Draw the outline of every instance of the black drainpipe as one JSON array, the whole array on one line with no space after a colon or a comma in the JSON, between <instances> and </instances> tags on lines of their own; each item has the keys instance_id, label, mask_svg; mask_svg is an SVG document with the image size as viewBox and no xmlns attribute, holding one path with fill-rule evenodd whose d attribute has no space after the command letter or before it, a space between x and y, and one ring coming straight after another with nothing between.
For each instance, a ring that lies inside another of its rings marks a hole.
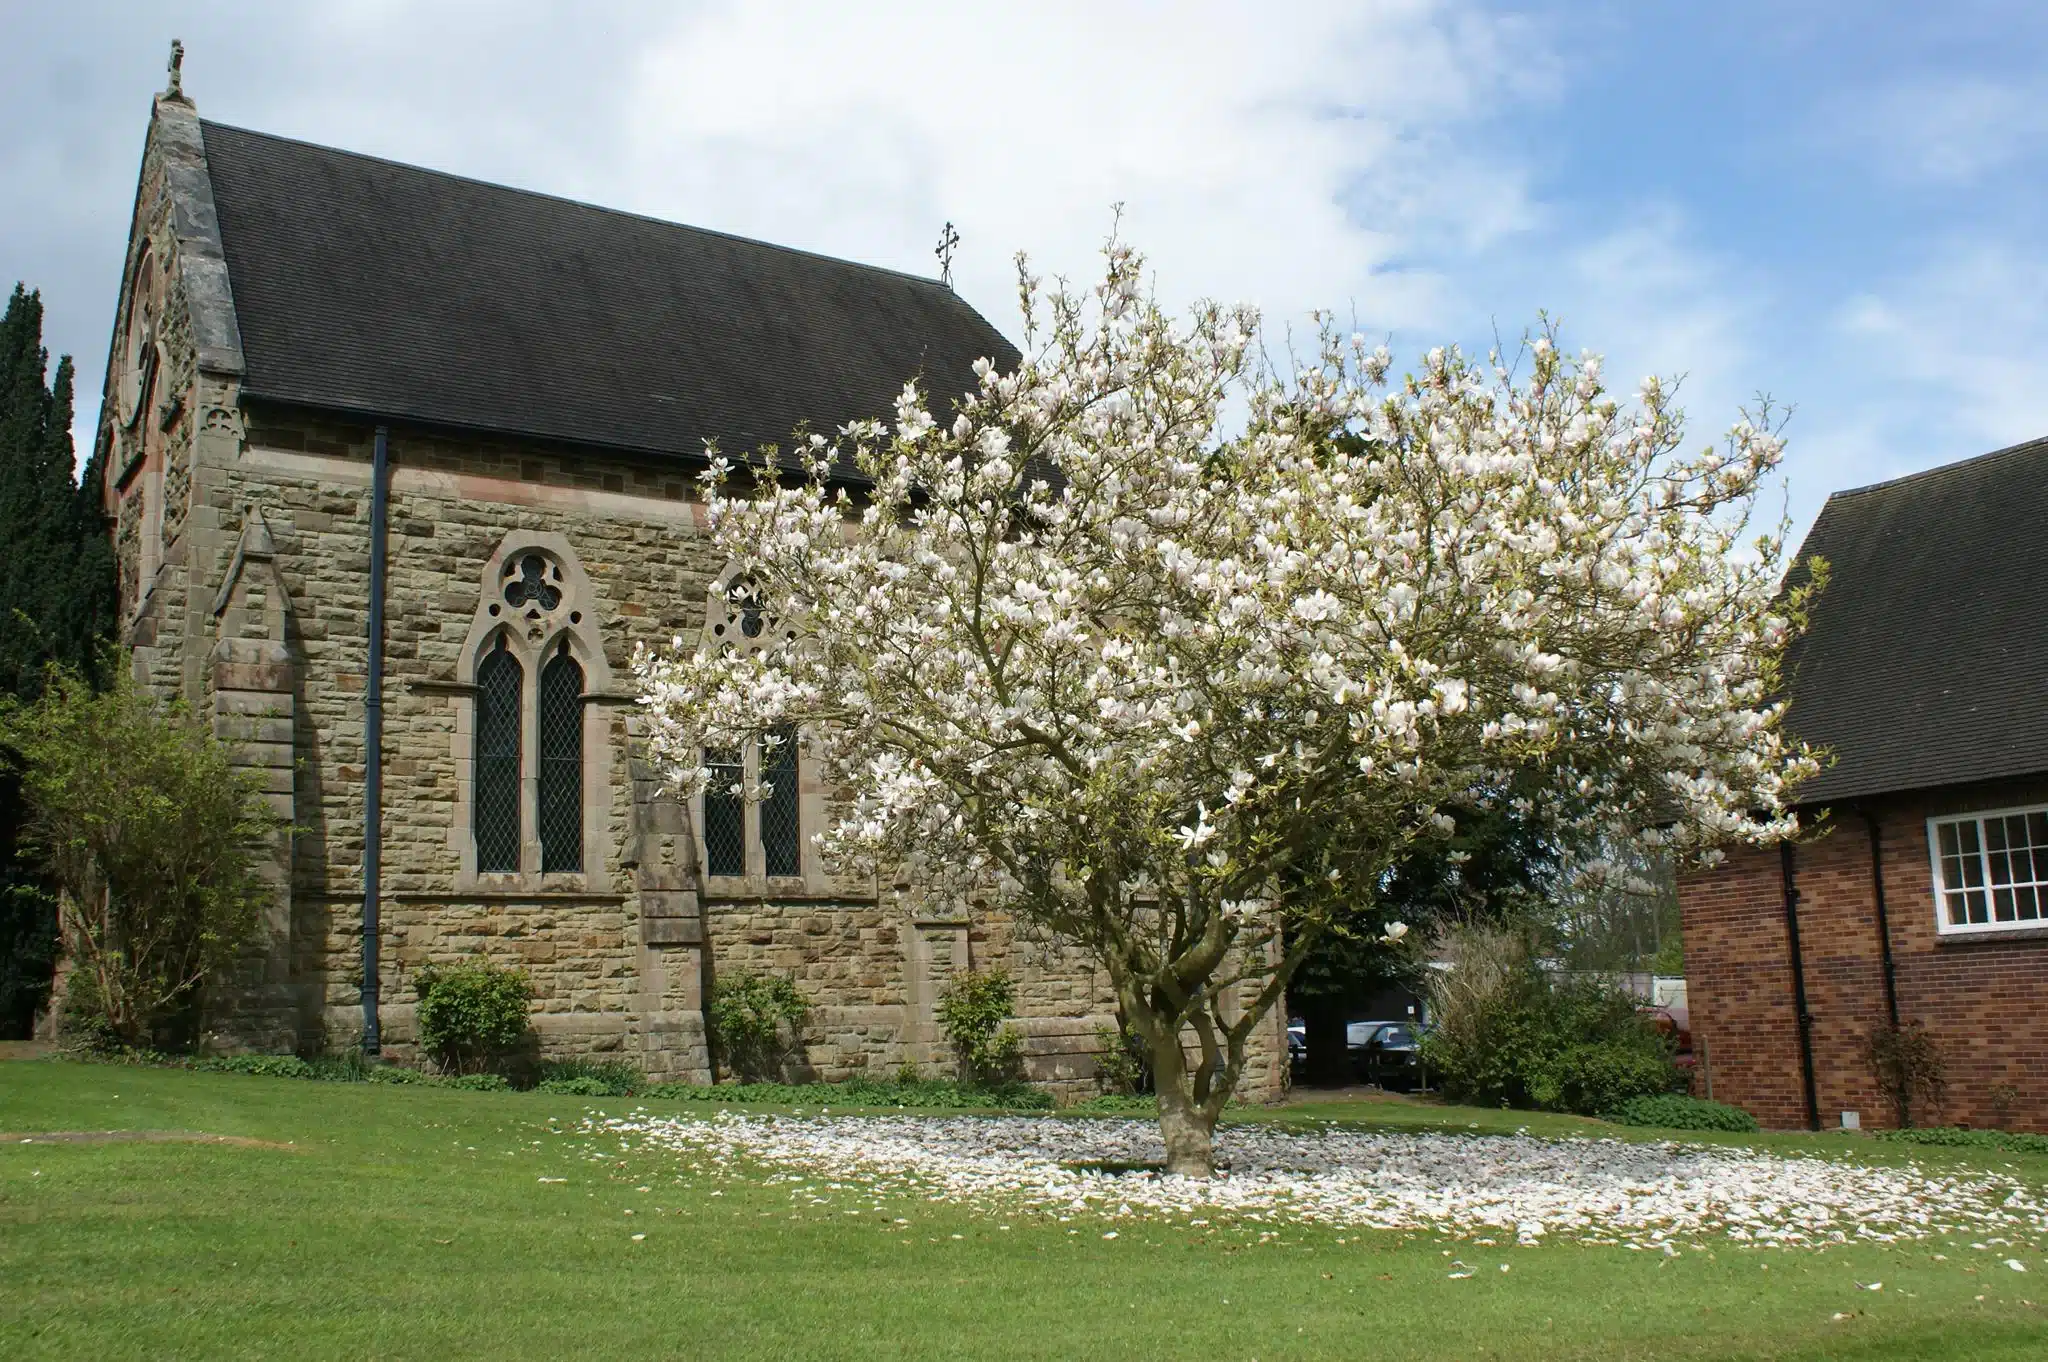
<instances>
[{"instance_id":1,"label":"black drainpipe","mask_svg":"<svg viewBox=\"0 0 2048 1362\"><path fill-rule=\"evenodd\" d=\"M1896 1031L1900 1024L1895 965L1889 934L1887 909L1882 866L1880 824L1877 815L1866 808L1864 815L1868 832L1874 906L1880 946L1882 974L1889 1024Z\"/></svg>"},{"instance_id":2,"label":"black drainpipe","mask_svg":"<svg viewBox=\"0 0 2048 1362\"><path fill-rule=\"evenodd\" d=\"M1796 886L1795 851L1790 840L1780 843L1783 897L1788 936L1795 1012L1797 1021L1804 1096L1809 1129L1817 1132L1820 1128L1811 1032L1813 1018L1809 1010L1805 986L1797 906L1800 895Z\"/></svg>"},{"instance_id":3,"label":"black drainpipe","mask_svg":"<svg viewBox=\"0 0 2048 1362\"><path fill-rule=\"evenodd\" d=\"M1869 841L1874 908L1881 955L1881 969L1890 1030L1896 1035L1900 1026L1894 958L1889 935L1887 910L1882 869L1880 823L1875 813L1867 808L1863 810ZM1909 1093L1903 1090L1898 1093L1901 1123L1910 1126Z\"/></svg>"},{"instance_id":4,"label":"black drainpipe","mask_svg":"<svg viewBox=\"0 0 2048 1362\"><path fill-rule=\"evenodd\" d=\"M381 1051L379 1015L379 926L381 847L381 794L382 686L388 506L388 429L380 425L375 432L372 474L368 624L368 652L365 707L363 956L361 1001L363 1013L362 1049L373 1056Z\"/></svg>"}]
</instances>

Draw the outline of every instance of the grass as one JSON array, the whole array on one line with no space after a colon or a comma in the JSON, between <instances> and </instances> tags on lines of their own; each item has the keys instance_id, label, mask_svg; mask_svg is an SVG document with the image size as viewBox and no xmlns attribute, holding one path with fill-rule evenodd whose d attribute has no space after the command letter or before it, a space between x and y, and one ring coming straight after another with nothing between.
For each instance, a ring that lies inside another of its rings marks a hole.
<instances>
[{"instance_id":1,"label":"grass","mask_svg":"<svg viewBox=\"0 0 2048 1362\"><path fill-rule=\"evenodd\" d=\"M592 1162L579 1141L550 1129L632 1101L342 1084L44 1061L1 1064L0 1354L10 1358L647 1358L651 1357L1384 1358L2040 1358L2048 1348L2048 1322L2033 1293L2048 1293L2048 1262L2032 1249L2026 1277L1960 1242L1791 1253L1725 1246L1676 1258L1559 1243L1531 1249L1481 1248L1419 1236L1291 1229L1262 1245L1256 1232L1123 1226L1111 1242L1095 1226L997 1221L913 1198L854 1215L739 1178L717 1178L635 1150ZM1643 1136L1597 1123L1391 1101L1313 1102L1232 1119ZM1750 1137L1738 1141L1868 1160L2008 1168L2048 1183L2048 1157L1883 1145L1854 1137ZM205 1131L247 1143L19 1141L23 1131ZM1481 1270L1472 1280L1448 1280L1446 1248ZM704 1104L646 1102L650 1109L700 1114Z\"/></svg>"}]
</instances>

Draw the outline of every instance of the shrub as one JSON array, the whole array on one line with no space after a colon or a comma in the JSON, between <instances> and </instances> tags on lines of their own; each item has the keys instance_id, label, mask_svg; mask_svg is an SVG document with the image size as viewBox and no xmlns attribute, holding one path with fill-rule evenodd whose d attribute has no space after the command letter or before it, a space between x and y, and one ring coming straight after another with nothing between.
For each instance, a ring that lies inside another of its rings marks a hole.
<instances>
[{"instance_id":1,"label":"shrub","mask_svg":"<svg viewBox=\"0 0 2048 1362\"><path fill-rule=\"evenodd\" d=\"M586 1076L544 1079L536 1085L536 1091L546 1094L586 1097L600 1097L624 1095L602 1080Z\"/></svg>"},{"instance_id":2,"label":"shrub","mask_svg":"<svg viewBox=\"0 0 2048 1362\"><path fill-rule=\"evenodd\" d=\"M501 1075L489 1073L469 1073L455 1076L445 1080L445 1085L457 1089L472 1091L509 1091L510 1085L507 1079Z\"/></svg>"},{"instance_id":3,"label":"shrub","mask_svg":"<svg viewBox=\"0 0 2048 1362\"><path fill-rule=\"evenodd\" d=\"M1667 1093L1633 1098L1623 1103L1610 1114L1610 1119L1626 1125L1680 1130L1721 1131L1747 1133L1759 1130L1755 1118L1740 1108L1684 1095Z\"/></svg>"},{"instance_id":4,"label":"shrub","mask_svg":"<svg viewBox=\"0 0 2048 1362\"><path fill-rule=\"evenodd\" d=\"M1915 1020L1900 1026L1883 1025L1873 1030L1866 1044L1866 1059L1882 1090L1893 1104L1896 1125L1910 1128L1916 1100L1938 1114L1943 1106L1946 1080L1944 1055L1934 1037Z\"/></svg>"},{"instance_id":5,"label":"shrub","mask_svg":"<svg viewBox=\"0 0 2048 1362\"><path fill-rule=\"evenodd\" d=\"M431 1077L417 1070L395 1064L376 1064L369 1067L365 1074L365 1081L379 1083L402 1084L428 1084L434 1081Z\"/></svg>"},{"instance_id":6,"label":"shrub","mask_svg":"<svg viewBox=\"0 0 2048 1362\"><path fill-rule=\"evenodd\" d=\"M290 1055L257 1055L252 1054L203 1058L195 1062L192 1067L204 1071L236 1073L272 1077L305 1079L316 1077L316 1069L305 1060Z\"/></svg>"},{"instance_id":7,"label":"shrub","mask_svg":"<svg viewBox=\"0 0 2048 1362\"><path fill-rule=\"evenodd\" d=\"M1152 1086L1149 1059L1140 1038L1116 1028L1100 1025L1094 1029L1097 1048L1097 1082L1106 1095L1127 1097L1149 1094Z\"/></svg>"},{"instance_id":8,"label":"shrub","mask_svg":"<svg viewBox=\"0 0 2048 1362\"><path fill-rule=\"evenodd\" d=\"M1024 1083L1009 1083L986 1087L967 1086L947 1079L916 1079L908 1082L859 1078L840 1083L787 1084L783 1083L720 1084L713 1086L689 1084L654 1084L639 1095L660 1100L813 1107L821 1105L867 1107L1051 1110L1055 1106L1050 1094Z\"/></svg>"},{"instance_id":9,"label":"shrub","mask_svg":"<svg viewBox=\"0 0 2048 1362\"><path fill-rule=\"evenodd\" d=\"M133 681L125 667L113 667L111 688L98 694L77 674L52 667L39 700L0 707L0 741L21 773L26 848L60 891L62 936L72 965L67 1013L94 1021L127 1048L148 1048L174 1022L192 1023L206 982L235 960L255 932L266 888L255 872L256 856L279 823L263 801L251 776L231 762L229 749L181 705L161 706Z\"/></svg>"},{"instance_id":10,"label":"shrub","mask_svg":"<svg viewBox=\"0 0 2048 1362\"><path fill-rule=\"evenodd\" d=\"M739 969L715 982L707 1015L712 1042L728 1070L746 1080L757 1081L777 1079L809 1016L809 1005L791 979Z\"/></svg>"},{"instance_id":11,"label":"shrub","mask_svg":"<svg viewBox=\"0 0 2048 1362\"><path fill-rule=\"evenodd\" d=\"M646 1088L646 1076L630 1062L619 1060L600 1061L579 1057L541 1061L538 1069L538 1088L543 1091L560 1093L566 1090L559 1085L570 1083L581 1084L572 1095L627 1096Z\"/></svg>"},{"instance_id":12,"label":"shrub","mask_svg":"<svg viewBox=\"0 0 2048 1362\"><path fill-rule=\"evenodd\" d=\"M1594 1114L1614 1110L1631 1099L1674 1091L1682 1082L1669 1045L1629 995L1591 983L1552 980L1511 933L1481 929L1458 933L1446 947L1453 968L1432 973L1434 1029L1424 1036L1424 1057L1448 1096L1460 1102Z\"/></svg>"},{"instance_id":13,"label":"shrub","mask_svg":"<svg viewBox=\"0 0 2048 1362\"><path fill-rule=\"evenodd\" d=\"M1063 1110L1076 1114L1154 1115L1157 1110L1157 1096L1146 1094L1104 1093L1070 1105Z\"/></svg>"},{"instance_id":14,"label":"shrub","mask_svg":"<svg viewBox=\"0 0 2048 1362\"><path fill-rule=\"evenodd\" d=\"M969 971L956 975L941 993L936 1012L940 1027L954 1046L960 1078L980 1087L1014 1081L1021 1075L1023 1034L1007 1022L1014 1006L1014 985L1007 972L999 967L983 971Z\"/></svg>"},{"instance_id":15,"label":"shrub","mask_svg":"<svg viewBox=\"0 0 2048 1362\"><path fill-rule=\"evenodd\" d=\"M444 1072L465 1075L481 1074L517 1047L526 1034L532 991L525 972L479 959L455 967L424 966L414 976L419 999L415 1023L420 1046Z\"/></svg>"},{"instance_id":16,"label":"shrub","mask_svg":"<svg viewBox=\"0 0 2048 1362\"><path fill-rule=\"evenodd\" d=\"M1929 1146L1996 1149L2013 1152L2048 1155L2048 1135L1995 1130L1963 1129L1952 1127L1929 1127L1925 1128L1904 1128L1875 1132L1876 1137L1882 1140Z\"/></svg>"}]
</instances>

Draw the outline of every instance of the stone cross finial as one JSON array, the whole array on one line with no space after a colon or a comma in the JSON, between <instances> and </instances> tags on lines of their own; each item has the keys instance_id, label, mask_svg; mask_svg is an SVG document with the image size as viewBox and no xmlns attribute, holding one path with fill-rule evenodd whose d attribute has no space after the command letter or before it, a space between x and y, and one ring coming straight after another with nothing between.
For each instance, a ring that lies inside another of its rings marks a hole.
<instances>
[{"instance_id":1,"label":"stone cross finial","mask_svg":"<svg viewBox=\"0 0 2048 1362\"><path fill-rule=\"evenodd\" d=\"M166 94L173 98L182 98L181 71L184 52L182 42L174 37L171 43L167 68L169 76Z\"/></svg>"},{"instance_id":2,"label":"stone cross finial","mask_svg":"<svg viewBox=\"0 0 2048 1362\"><path fill-rule=\"evenodd\" d=\"M952 223L948 220L944 225L940 240L935 252L941 263L941 284L951 287L951 266L954 253L960 239Z\"/></svg>"}]
</instances>

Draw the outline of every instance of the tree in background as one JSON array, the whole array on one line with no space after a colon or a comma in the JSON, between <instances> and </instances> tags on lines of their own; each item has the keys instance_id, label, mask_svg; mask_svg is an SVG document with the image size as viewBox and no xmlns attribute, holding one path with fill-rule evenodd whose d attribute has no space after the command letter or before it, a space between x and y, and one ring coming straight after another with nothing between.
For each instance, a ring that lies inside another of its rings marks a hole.
<instances>
[{"instance_id":1,"label":"tree in background","mask_svg":"<svg viewBox=\"0 0 2048 1362\"><path fill-rule=\"evenodd\" d=\"M117 610L113 549L99 499L101 469L96 456L77 483L73 482L73 362L64 356L46 385L49 356L42 344L41 297L17 284L0 321L0 579L7 583L7 605L0 609L0 695L33 700L41 691L46 664L57 662L87 675L96 674ZM17 776L0 773L0 1037L25 1037L48 998L57 945L57 905L49 883L18 854L24 813Z\"/></svg>"},{"instance_id":2,"label":"tree in background","mask_svg":"<svg viewBox=\"0 0 2048 1362\"><path fill-rule=\"evenodd\" d=\"M279 821L265 806L253 776L233 765L229 748L182 704L161 705L120 668L110 668L109 686L97 691L78 675L53 665L35 702L8 699L0 708L0 741L18 768L24 806L23 849L60 892L64 949L72 963L65 1009L83 1030L134 1049L161 1045L198 1015L206 984L241 953L255 928L266 889L256 869L257 856Z\"/></svg>"},{"instance_id":3,"label":"tree in background","mask_svg":"<svg viewBox=\"0 0 2048 1362\"><path fill-rule=\"evenodd\" d=\"M1626 405L1607 394L1596 357L1566 358L1548 333L1531 338L1524 373L1435 349L1403 380L1384 351L1326 330L1291 374L1260 365L1256 313L1209 304L1177 324L1145 293L1143 260L1112 242L1105 280L1089 297L1022 277L1028 358L1011 374L978 362L979 387L936 416L914 385L901 394L892 426L861 420L778 463L711 460L705 521L716 550L748 573L772 625L759 651L643 650L635 661L655 758L692 794L713 778L703 753L795 724L826 784L848 796L822 845L839 864L953 909L988 901L1096 960L1150 1054L1169 1171L1210 1176L1215 1122L1245 1069L1250 1041L1332 921L1372 918L1397 937L1376 891L1417 845L1457 836L1461 812L1498 803L1558 840L1634 835L1701 856L1723 842L1771 842L1797 829L1786 796L1817 763L1782 735L1777 663L1805 598L1779 599L1780 535L1745 543L1750 507L1783 448L1766 421L1737 423L1722 447L1681 453L1682 417L1654 378Z\"/></svg>"},{"instance_id":4,"label":"tree in background","mask_svg":"<svg viewBox=\"0 0 2048 1362\"><path fill-rule=\"evenodd\" d=\"M1346 1023L1360 1019L1376 997L1398 987L1424 996L1425 949L1452 924L1542 920L1563 881L1562 855L1556 836L1503 801L1460 809L1452 836L1417 843L1384 875L1369 897L1370 909L1355 922L1340 916L1307 951L1286 993L1290 1010L1305 1021L1308 1084L1334 1086L1352 1082ZM1377 923L1390 917L1411 929L1398 940L1387 941Z\"/></svg>"}]
</instances>

